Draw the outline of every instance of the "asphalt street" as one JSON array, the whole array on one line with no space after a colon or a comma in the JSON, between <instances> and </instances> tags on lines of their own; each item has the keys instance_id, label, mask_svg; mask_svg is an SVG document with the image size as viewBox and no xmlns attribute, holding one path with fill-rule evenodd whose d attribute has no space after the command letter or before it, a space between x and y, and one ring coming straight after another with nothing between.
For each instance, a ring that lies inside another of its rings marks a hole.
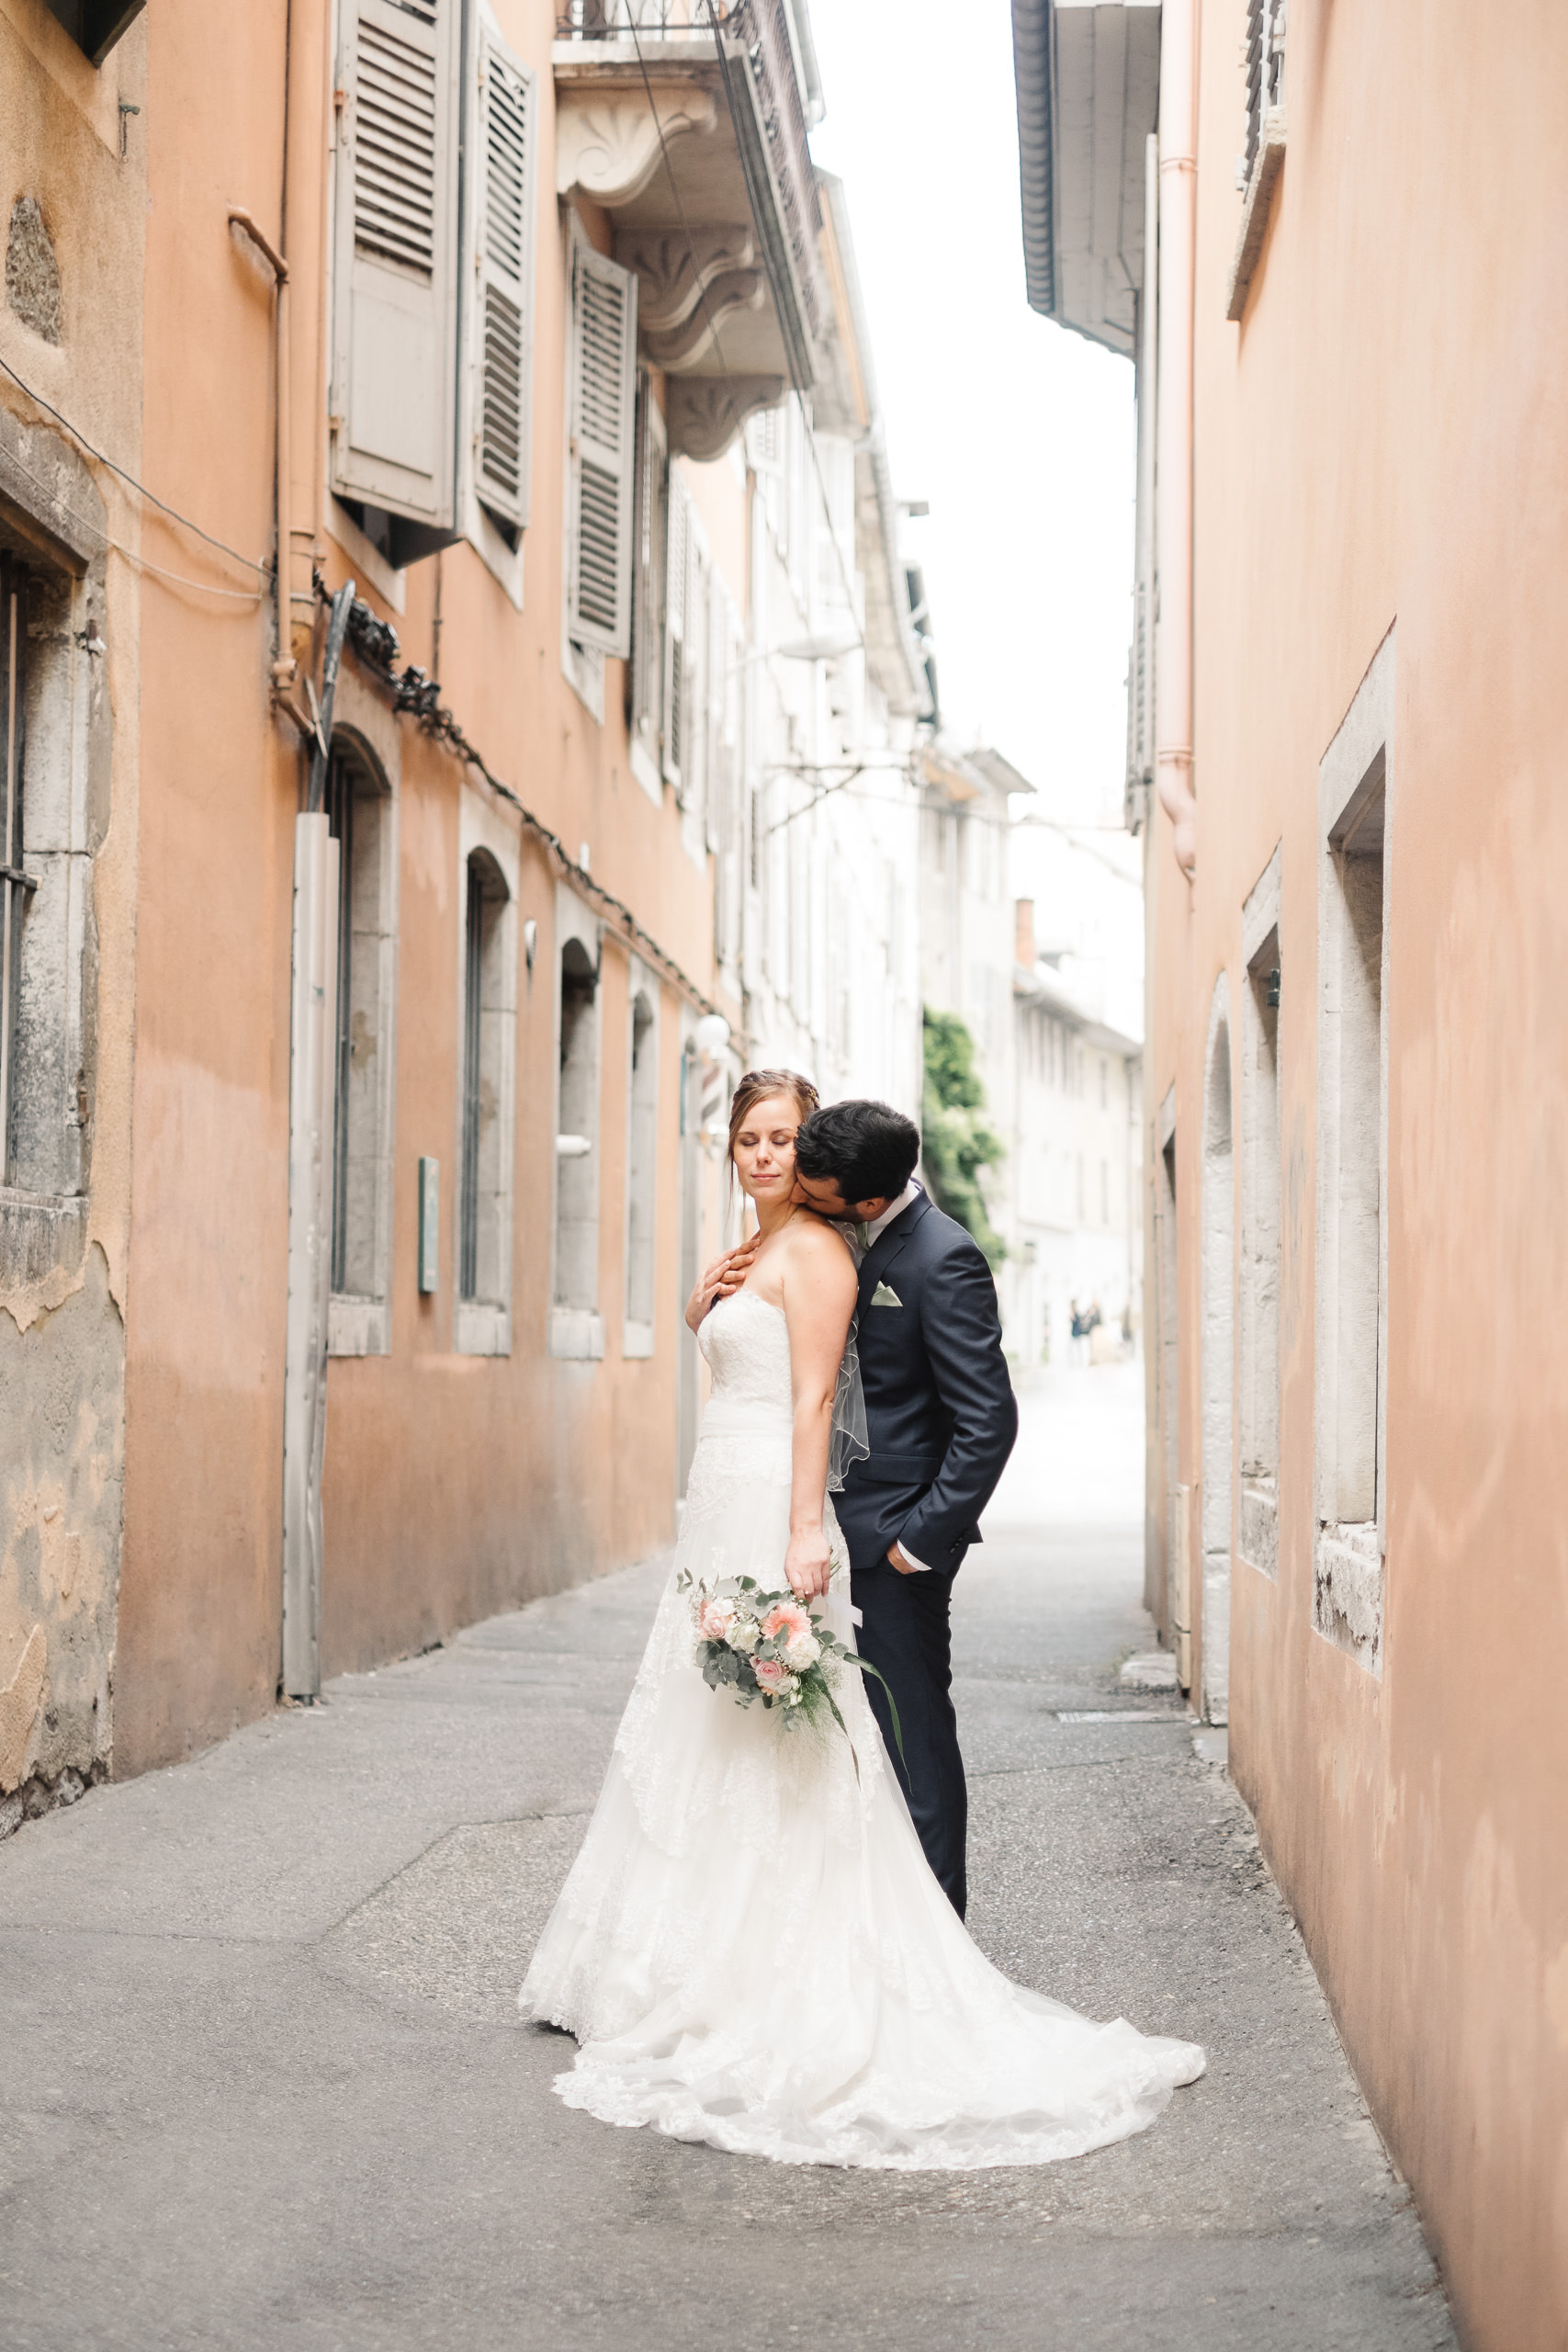
<instances>
[{"instance_id":1,"label":"asphalt street","mask_svg":"<svg viewBox=\"0 0 1568 2352\"><path fill-rule=\"evenodd\" d=\"M321 1706L276 1713L182 1768L98 1790L0 1844L0 2344L33 2352L299 2347L299 2351L755 2352L812 2341L890 2351L1422 2352L1456 2342L1411 2201L1382 2153L1300 1942L1261 1864L1247 1814L1175 1697L1127 1690L1118 1668L1154 1639L1141 1605L1141 1371L1111 1367L1045 1374L1026 1393L1020 1451L958 1587L957 1698L973 1795L972 1931L998 1965L1089 2012L1204 2042L1211 2071L1139 2139L1058 2167L916 2176L788 2169L602 2126L550 2095L572 2044L518 2020L514 1988L583 1828L664 1569L651 1561L469 1630L441 1650L332 1685Z\"/></svg>"}]
</instances>

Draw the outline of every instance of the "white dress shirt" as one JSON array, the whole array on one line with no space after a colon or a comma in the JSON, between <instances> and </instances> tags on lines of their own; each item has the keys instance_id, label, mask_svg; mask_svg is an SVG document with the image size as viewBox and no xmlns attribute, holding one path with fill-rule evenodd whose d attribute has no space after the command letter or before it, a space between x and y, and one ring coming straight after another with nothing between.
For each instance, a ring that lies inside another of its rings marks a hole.
<instances>
[{"instance_id":1,"label":"white dress shirt","mask_svg":"<svg viewBox=\"0 0 1568 2352\"><path fill-rule=\"evenodd\" d=\"M903 1191L875 1219L869 1221L863 1228L867 1250L874 1246L883 1233L922 1194L923 1187L912 1177L907 1183ZM907 1548L900 1544L903 1556L911 1569L920 1572L929 1572L929 1564L917 1559Z\"/></svg>"}]
</instances>

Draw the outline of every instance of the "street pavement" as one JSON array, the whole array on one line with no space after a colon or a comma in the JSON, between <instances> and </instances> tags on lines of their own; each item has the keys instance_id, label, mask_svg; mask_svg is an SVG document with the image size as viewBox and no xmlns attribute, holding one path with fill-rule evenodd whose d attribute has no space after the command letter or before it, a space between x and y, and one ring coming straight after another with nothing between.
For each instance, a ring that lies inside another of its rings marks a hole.
<instances>
[{"instance_id":1,"label":"street pavement","mask_svg":"<svg viewBox=\"0 0 1568 2352\"><path fill-rule=\"evenodd\" d=\"M1261 1864L1247 1815L1176 1701L1123 1690L1118 1666L1154 1642L1141 1602L1141 1370L1117 1366L1041 1374L1024 1394L1021 1447L958 1585L956 1696L973 1794L972 1931L1008 1973L1093 2013L1204 2042L1210 2072L1139 2139L1057 2167L918 2176L784 2168L600 2125L550 2095L573 2045L517 2018L515 1987L591 1808L665 1565L651 1561L471 1629L440 1650L332 1685L321 1707L278 1713L184 1767L96 1791L0 1844L0 2345L30 2352L279 2351L761 2352L818 2340L875 2351L1422 2352L1456 2342L1410 2199L1382 2153L1299 1940Z\"/></svg>"}]
</instances>

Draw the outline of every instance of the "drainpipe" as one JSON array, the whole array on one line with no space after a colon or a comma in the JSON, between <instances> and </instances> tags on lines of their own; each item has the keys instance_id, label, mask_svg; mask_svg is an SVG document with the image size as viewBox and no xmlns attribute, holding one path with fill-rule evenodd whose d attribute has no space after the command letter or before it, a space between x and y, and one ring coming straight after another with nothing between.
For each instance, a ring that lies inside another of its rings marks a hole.
<instances>
[{"instance_id":1,"label":"drainpipe","mask_svg":"<svg viewBox=\"0 0 1568 2352\"><path fill-rule=\"evenodd\" d=\"M1174 825L1174 854L1190 882L1194 875L1197 842L1197 808L1193 791L1192 663L1193 369L1196 206L1197 20L1199 0L1165 0L1162 11L1159 139L1158 450L1156 535L1159 589L1156 692L1156 779L1158 800Z\"/></svg>"},{"instance_id":2,"label":"drainpipe","mask_svg":"<svg viewBox=\"0 0 1568 2352\"><path fill-rule=\"evenodd\" d=\"M230 208L229 221L241 229L273 268L276 287L275 358L276 362L276 541L275 582L276 655L271 672L275 692L286 695L295 677L297 666L292 657L289 588L291 540L290 486L291 446L290 442L288 268L286 261L245 209Z\"/></svg>"}]
</instances>

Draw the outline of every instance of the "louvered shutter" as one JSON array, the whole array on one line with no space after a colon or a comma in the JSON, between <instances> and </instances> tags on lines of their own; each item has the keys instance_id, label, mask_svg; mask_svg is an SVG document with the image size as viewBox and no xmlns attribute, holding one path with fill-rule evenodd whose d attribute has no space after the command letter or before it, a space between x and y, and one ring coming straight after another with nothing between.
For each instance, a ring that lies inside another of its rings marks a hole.
<instances>
[{"instance_id":1,"label":"louvered shutter","mask_svg":"<svg viewBox=\"0 0 1568 2352\"><path fill-rule=\"evenodd\" d=\"M688 688L685 635L689 542L687 497L680 475L671 467L667 480L666 576L664 639L663 735L663 774L680 797L682 786L686 704Z\"/></svg>"},{"instance_id":2,"label":"louvered shutter","mask_svg":"<svg viewBox=\"0 0 1568 2352\"><path fill-rule=\"evenodd\" d=\"M332 485L344 494L440 528L452 525L455 497L457 143L456 0L354 0L344 8L341 83L345 96L337 142Z\"/></svg>"},{"instance_id":3,"label":"louvered shutter","mask_svg":"<svg viewBox=\"0 0 1568 2352\"><path fill-rule=\"evenodd\" d=\"M530 472L536 82L528 69L486 28L479 32L478 63L476 206L472 400L475 489L483 504L509 524L522 526L528 519Z\"/></svg>"},{"instance_id":4,"label":"louvered shutter","mask_svg":"<svg viewBox=\"0 0 1568 2352\"><path fill-rule=\"evenodd\" d=\"M629 650L632 578L633 435L635 401L636 277L590 248L578 247L573 272L570 430L570 508L569 631L577 643L624 658Z\"/></svg>"}]
</instances>

